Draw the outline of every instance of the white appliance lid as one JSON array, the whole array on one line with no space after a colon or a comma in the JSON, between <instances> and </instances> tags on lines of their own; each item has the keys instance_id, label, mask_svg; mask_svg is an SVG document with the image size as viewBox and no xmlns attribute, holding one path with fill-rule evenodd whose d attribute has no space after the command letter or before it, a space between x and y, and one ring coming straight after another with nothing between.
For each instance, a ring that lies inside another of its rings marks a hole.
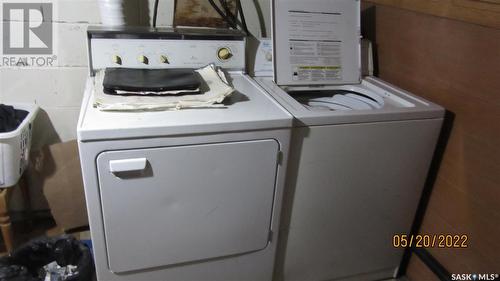
<instances>
[{"instance_id":1,"label":"white appliance lid","mask_svg":"<svg viewBox=\"0 0 500 281\"><path fill-rule=\"evenodd\" d=\"M276 101L270 96L252 79L240 73L232 72L229 79L236 90L233 94L224 101L224 107L216 108L188 109L164 111L127 112L101 111L94 106L93 87L93 78L88 78L82 109L77 130L79 141L91 141L109 139L113 140L127 138L141 138L180 135L191 135L226 132L247 131L282 128L290 128L292 124L292 116Z\"/></svg>"},{"instance_id":2,"label":"white appliance lid","mask_svg":"<svg viewBox=\"0 0 500 281\"><path fill-rule=\"evenodd\" d=\"M273 0L272 5L274 72L274 80L278 85L290 86L358 84L361 80L360 31L360 0Z\"/></svg>"}]
</instances>

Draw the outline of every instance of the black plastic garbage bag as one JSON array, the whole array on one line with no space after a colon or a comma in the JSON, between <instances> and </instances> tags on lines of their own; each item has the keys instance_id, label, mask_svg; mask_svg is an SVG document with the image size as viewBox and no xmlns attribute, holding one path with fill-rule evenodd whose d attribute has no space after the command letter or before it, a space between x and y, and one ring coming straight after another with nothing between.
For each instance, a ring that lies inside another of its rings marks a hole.
<instances>
[{"instance_id":1,"label":"black plastic garbage bag","mask_svg":"<svg viewBox=\"0 0 500 281\"><path fill-rule=\"evenodd\" d=\"M73 237L68 235L51 238L40 238L32 240L13 251L10 256L0 258L0 281L37 281L44 280L47 273L46 266L51 264L56 266L63 267L69 266L74 269L72 273L68 275L56 276L54 280L75 281L88 281L92 280L93 270L94 269L90 250L87 246Z\"/></svg>"}]
</instances>

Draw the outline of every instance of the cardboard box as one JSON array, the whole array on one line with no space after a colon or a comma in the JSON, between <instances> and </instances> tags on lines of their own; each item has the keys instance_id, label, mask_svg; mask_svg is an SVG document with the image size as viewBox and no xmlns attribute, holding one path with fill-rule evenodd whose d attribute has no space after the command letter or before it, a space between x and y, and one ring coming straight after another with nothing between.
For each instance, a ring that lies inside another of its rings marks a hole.
<instances>
[{"instance_id":1,"label":"cardboard box","mask_svg":"<svg viewBox=\"0 0 500 281\"><path fill-rule=\"evenodd\" d=\"M40 156L42 158L37 157L36 171L45 196L47 200L52 214L58 226L66 231L88 225L88 219L79 157L77 143L76 141L68 141L70 142L59 143L44 147L41 151Z\"/></svg>"}]
</instances>

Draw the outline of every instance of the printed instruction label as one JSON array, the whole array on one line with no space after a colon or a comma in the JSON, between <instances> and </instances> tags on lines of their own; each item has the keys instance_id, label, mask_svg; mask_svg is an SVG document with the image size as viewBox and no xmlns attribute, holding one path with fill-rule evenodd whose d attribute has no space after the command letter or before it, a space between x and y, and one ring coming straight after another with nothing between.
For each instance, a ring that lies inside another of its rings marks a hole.
<instances>
[{"instance_id":1,"label":"printed instruction label","mask_svg":"<svg viewBox=\"0 0 500 281\"><path fill-rule=\"evenodd\" d=\"M296 81L329 81L342 79L342 42L335 32L338 29L341 18L341 13L334 13L303 11L290 10L288 13L289 43L290 61L292 68L292 79Z\"/></svg>"}]
</instances>

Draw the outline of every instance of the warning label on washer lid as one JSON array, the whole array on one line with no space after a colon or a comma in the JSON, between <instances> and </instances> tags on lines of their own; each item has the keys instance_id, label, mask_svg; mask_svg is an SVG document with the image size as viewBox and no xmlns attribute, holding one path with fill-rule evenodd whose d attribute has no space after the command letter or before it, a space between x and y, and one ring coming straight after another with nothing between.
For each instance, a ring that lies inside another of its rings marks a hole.
<instances>
[{"instance_id":1,"label":"warning label on washer lid","mask_svg":"<svg viewBox=\"0 0 500 281\"><path fill-rule=\"evenodd\" d=\"M341 19L341 13L331 13L304 11L288 11L289 28L289 41L290 63L292 67L292 79L296 81L329 81L342 79L342 42L335 32Z\"/></svg>"}]
</instances>

